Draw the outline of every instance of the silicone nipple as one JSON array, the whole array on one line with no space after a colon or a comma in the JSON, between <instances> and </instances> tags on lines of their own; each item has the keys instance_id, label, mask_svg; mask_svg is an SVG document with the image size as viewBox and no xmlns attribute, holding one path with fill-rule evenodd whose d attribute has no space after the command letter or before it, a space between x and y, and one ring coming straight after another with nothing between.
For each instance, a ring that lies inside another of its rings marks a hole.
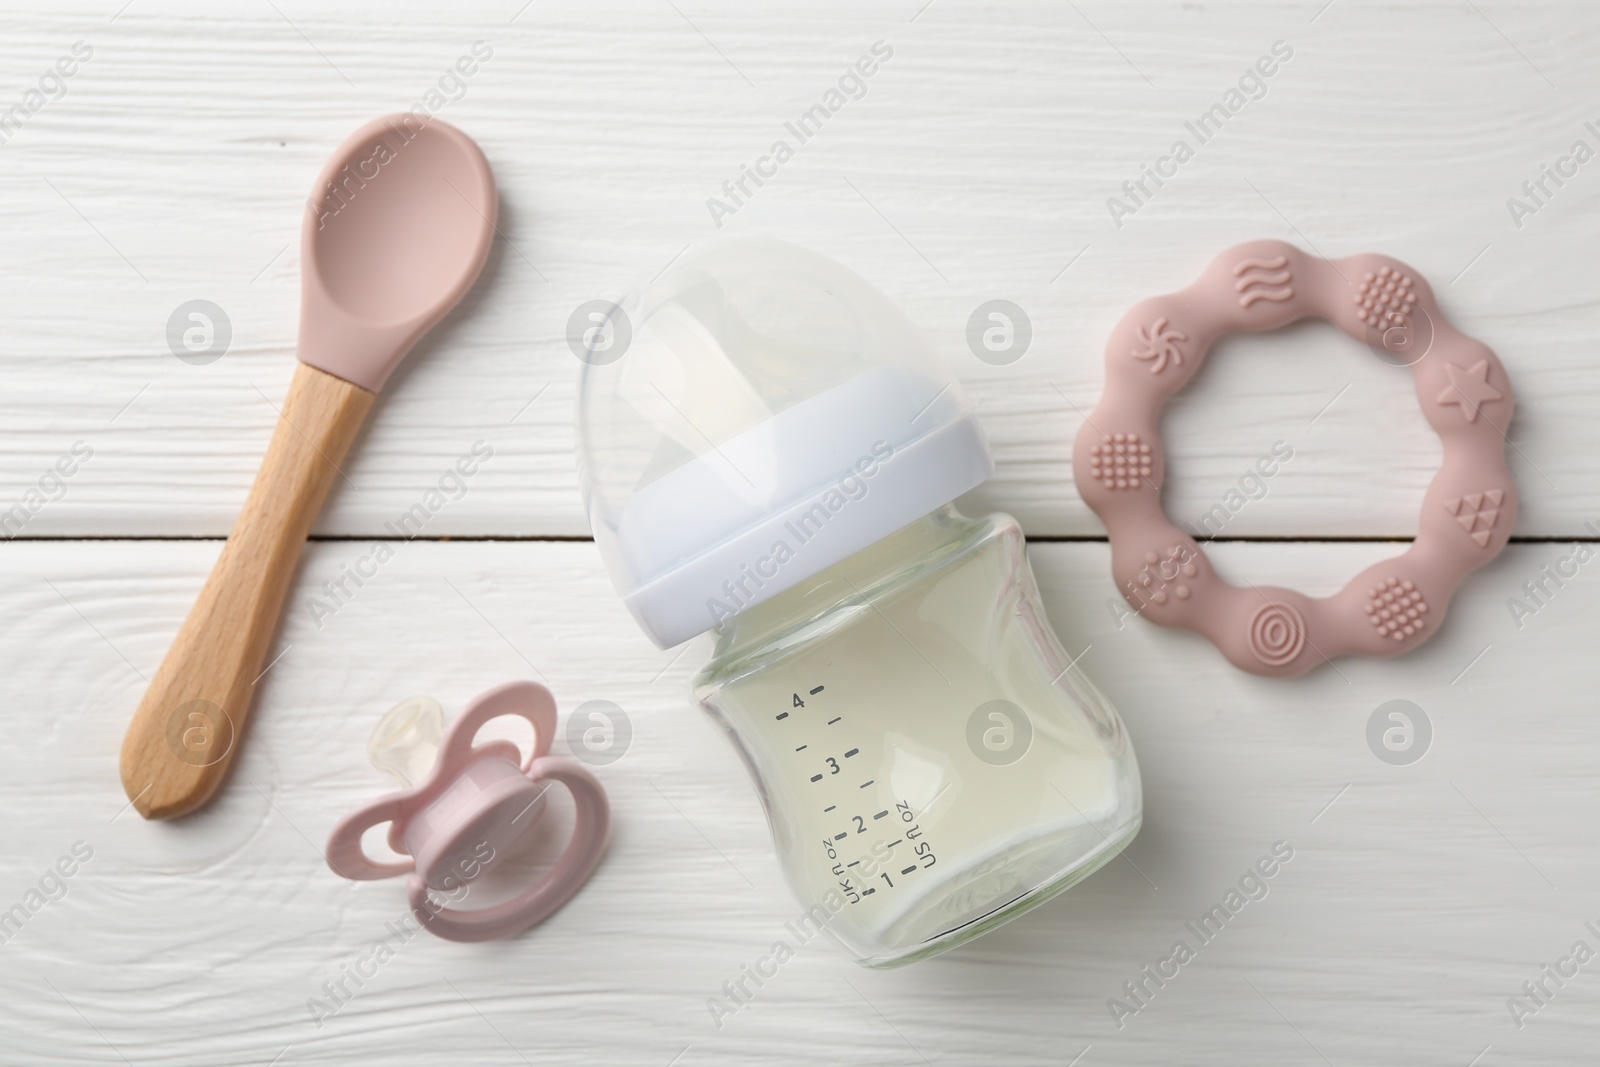
<instances>
[{"instance_id":1,"label":"silicone nipple","mask_svg":"<svg viewBox=\"0 0 1600 1067\"><path fill-rule=\"evenodd\" d=\"M387 774L406 787L414 786L428 775L434 766L444 729L444 718L441 705L430 696L409 698L394 706L382 717L370 735L367 748L369 759L375 768Z\"/></svg>"}]
</instances>

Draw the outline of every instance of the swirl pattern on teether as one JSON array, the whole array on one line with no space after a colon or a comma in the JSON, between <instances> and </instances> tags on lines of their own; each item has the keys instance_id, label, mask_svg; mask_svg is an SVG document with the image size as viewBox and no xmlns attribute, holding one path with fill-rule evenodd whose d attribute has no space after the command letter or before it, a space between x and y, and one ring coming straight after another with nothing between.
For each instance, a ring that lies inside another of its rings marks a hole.
<instances>
[{"instance_id":1,"label":"swirl pattern on teether","mask_svg":"<svg viewBox=\"0 0 1600 1067\"><path fill-rule=\"evenodd\" d=\"M1458 583L1504 548L1515 520L1518 499L1504 455L1514 399L1505 370L1491 349L1450 326L1422 275L1392 258L1370 254L1326 261L1279 240L1243 243L1220 254L1188 289L1139 302L1114 327L1106 348L1107 391L1077 434L1072 464L1080 494L1108 526L1117 588L1136 610L1159 624L1190 629L1209 637L1234 665L1257 674L1296 676L1337 655L1394 655L1415 648L1435 632ZM1166 462L1158 425L1161 406L1197 372L1213 342L1227 333L1268 331L1311 316L1325 319L1412 373L1425 418L1441 438L1445 461L1425 496L1417 538L1407 553L1368 568L1332 597L1312 598L1286 588L1232 586L1218 578L1198 544L1164 515L1159 502Z\"/></svg>"}]
</instances>

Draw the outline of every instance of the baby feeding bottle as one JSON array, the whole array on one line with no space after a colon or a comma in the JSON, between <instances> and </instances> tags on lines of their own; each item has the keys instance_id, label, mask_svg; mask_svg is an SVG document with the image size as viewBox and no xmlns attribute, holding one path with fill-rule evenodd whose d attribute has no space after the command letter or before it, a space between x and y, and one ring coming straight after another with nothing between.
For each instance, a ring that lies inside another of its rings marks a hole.
<instances>
[{"instance_id":1,"label":"baby feeding bottle","mask_svg":"<svg viewBox=\"0 0 1600 1067\"><path fill-rule=\"evenodd\" d=\"M694 681L694 694L741 755L765 807L784 875L804 910L799 926L825 929L867 966L888 966L927 957L980 935L1070 887L1115 856L1137 834L1142 810L1139 773L1129 738L1116 711L1074 664L1046 620L1017 522L1006 514L967 518L950 502L992 475L992 458L963 391L916 328L869 283L824 257L775 240L725 242L684 259L608 314L584 339L579 456L591 526L614 583L641 628L663 649L714 629L715 653Z\"/></svg>"}]
</instances>

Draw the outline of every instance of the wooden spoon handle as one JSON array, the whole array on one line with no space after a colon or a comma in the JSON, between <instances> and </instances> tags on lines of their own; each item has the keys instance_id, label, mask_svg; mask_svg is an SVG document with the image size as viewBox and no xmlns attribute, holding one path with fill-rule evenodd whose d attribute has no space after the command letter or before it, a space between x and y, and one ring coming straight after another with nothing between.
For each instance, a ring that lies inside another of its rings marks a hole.
<instances>
[{"instance_id":1,"label":"wooden spoon handle","mask_svg":"<svg viewBox=\"0 0 1600 1067\"><path fill-rule=\"evenodd\" d=\"M237 748L280 611L306 537L344 457L376 394L299 362L268 449L239 518L210 575L134 715L121 749L121 777L132 805L147 819L180 816L202 805L218 787Z\"/></svg>"}]
</instances>

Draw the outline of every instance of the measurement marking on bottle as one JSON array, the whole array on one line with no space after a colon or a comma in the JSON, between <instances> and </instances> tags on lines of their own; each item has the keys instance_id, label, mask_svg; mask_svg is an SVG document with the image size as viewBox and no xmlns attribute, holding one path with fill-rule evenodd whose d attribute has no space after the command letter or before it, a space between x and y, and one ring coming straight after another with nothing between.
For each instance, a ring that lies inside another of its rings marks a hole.
<instances>
[{"instance_id":1,"label":"measurement marking on bottle","mask_svg":"<svg viewBox=\"0 0 1600 1067\"><path fill-rule=\"evenodd\" d=\"M858 748L854 748L844 753L844 756L847 758L852 757L860 753Z\"/></svg>"},{"instance_id":2,"label":"measurement marking on bottle","mask_svg":"<svg viewBox=\"0 0 1600 1067\"><path fill-rule=\"evenodd\" d=\"M809 695L815 695L823 691L824 691L824 685L819 685L809 690Z\"/></svg>"},{"instance_id":3,"label":"measurement marking on bottle","mask_svg":"<svg viewBox=\"0 0 1600 1067\"><path fill-rule=\"evenodd\" d=\"M873 816L874 820L882 819L882 818L886 817L889 813L887 809L881 811Z\"/></svg>"},{"instance_id":4,"label":"measurement marking on bottle","mask_svg":"<svg viewBox=\"0 0 1600 1067\"><path fill-rule=\"evenodd\" d=\"M846 832L841 832L835 835L834 840L837 841L844 840L848 836Z\"/></svg>"},{"instance_id":5,"label":"measurement marking on bottle","mask_svg":"<svg viewBox=\"0 0 1600 1067\"><path fill-rule=\"evenodd\" d=\"M905 867L901 872L903 876L913 873L919 869L916 865Z\"/></svg>"},{"instance_id":6,"label":"measurement marking on bottle","mask_svg":"<svg viewBox=\"0 0 1600 1067\"><path fill-rule=\"evenodd\" d=\"M876 780L868 780L859 786L860 789L864 789L874 784Z\"/></svg>"},{"instance_id":7,"label":"measurement marking on bottle","mask_svg":"<svg viewBox=\"0 0 1600 1067\"><path fill-rule=\"evenodd\" d=\"M892 848L902 843L904 839L902 838L890 843L890 844L885 847Z\"/></svg>"},{"instance_id":8,"label":"measurement marking on bottle","mask_svg":"<svg viewBox=\"0 0 1600 1067\"><path fill-rule=\"evenodd\" d=\"M837 722L841 720L842 716L840 717L836 717L828 721L827 725L832 725Z\"/></svg>"},{"instance_id":9,"label":"measurement marking on bottle","mask_svg":"<svg viewBox=\"0 0 1600 1067\"><path fill-rule=\"evenodd\" d=\"M794 750L797 752L804 751L809 745L801 745Z\"/></svg>"},{"instance_id":10,"label":"measurement marking on bottle","mask_svg":"<svg viewBox=\"0 0 1600 1067\"><path fill-rule=\"evenodd\" d=\"M847 866L852 867L859 865L861 861L860 860L851 861Z\"/></svg>"},{"instance_id":11,"label":"measurement marking on bottle","mask_svg":"<svg viewBox=\"0 0 1600 1067\"><path fill-rule=\"evenodd\" d=\"M776 719L780 721L789 717L789 712L784 712L777 715Z\"/></svg>"},{"instance_id":12,"label":"measurement marking on bottle","mask_svg":"<svg viewBox=\"0 0 1600 1067\"><path fill-rule=\"evenodd\" d=\"M826 813L830 813L836 810L836 805L831 805L822 810Z\"/></svg>"},{"instance_id":13,"label":"measurement marking on bottle","mask_svg":"<svg viewBox=\"0 0 1600 1067\"><path fill-rule=\"evenodd\" d=\"M810 781L814 783L822 780L823 775L819 773L811 777Z\"/></svg>"},{"instance_id":14,"label":"measurement marking on bottle","mask_svg":"<svg viewBox=\"0 0 1600 1067\"><path fill-rule=\"evenodd\" d=\"M863 897L865 896L874 894L876 892L875 888L868 887L862 890L861 894Z\"/></svg>"}]
</instances>

